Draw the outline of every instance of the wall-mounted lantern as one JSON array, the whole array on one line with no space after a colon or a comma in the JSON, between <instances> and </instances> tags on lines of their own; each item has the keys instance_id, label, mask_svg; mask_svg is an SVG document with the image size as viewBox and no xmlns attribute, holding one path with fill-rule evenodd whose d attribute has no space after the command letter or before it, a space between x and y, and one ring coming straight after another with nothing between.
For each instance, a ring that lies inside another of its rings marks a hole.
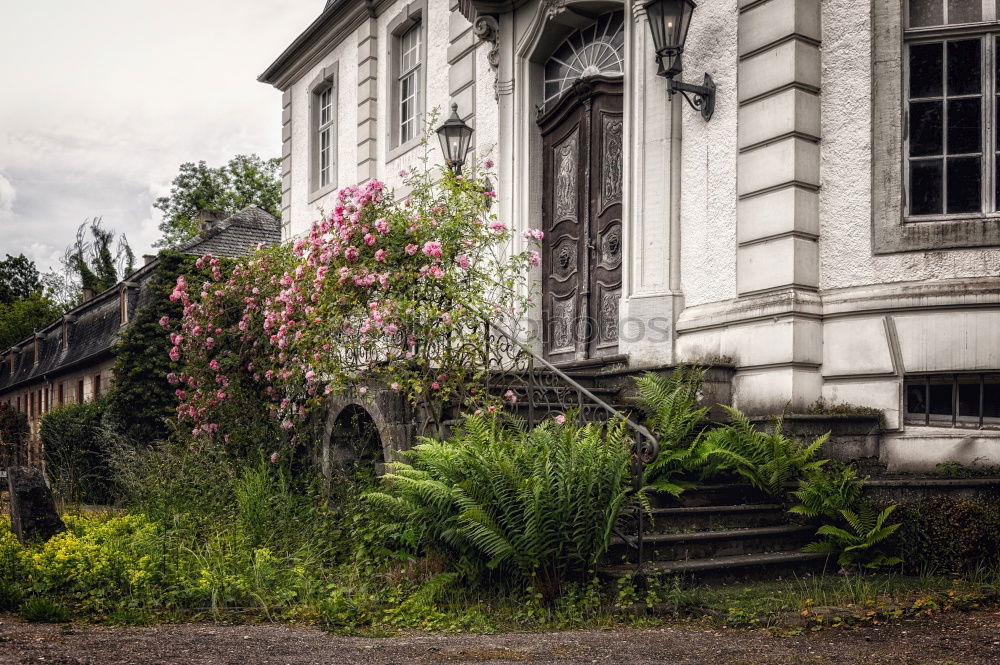
<instances>
[{"instance_id":1,"label":"wall-mounted lantern","mask_svg":"<svg viewBox=\"0 0 1000 665\"><path fill-rule=\"evenodd\" d=\"M692 0L651 0L644 5L655 47L658 66L658 74L668 79L668 95L679 92L694 109L699 111L706 121L710 119L714 111L715 95L715 84L706 72L703 85L693 85L675 79L682 71L681 59L688 30L696 3Z\"/></svg>"},{"instance_id":2,"label":"wall-mounted lantern","mask_svg":"<svg viewBox=\"0 0 1000 665\"><path fill-rule=\"evenodd\" d=\"M452 114L436 131L438 135L445 160L448 165L456 175L460 175L471 144L471 140L474 130L465 123L458 114L458 103L452 103Z\"/></svg>"}]
</instances>

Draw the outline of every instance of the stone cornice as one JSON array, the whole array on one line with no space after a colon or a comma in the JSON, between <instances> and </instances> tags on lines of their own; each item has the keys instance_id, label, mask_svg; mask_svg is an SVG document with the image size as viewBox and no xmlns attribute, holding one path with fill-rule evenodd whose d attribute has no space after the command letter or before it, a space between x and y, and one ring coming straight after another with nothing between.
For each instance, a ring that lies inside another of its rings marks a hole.
<instances>
[{"instance_id":1,"label":"stone cornice","mask_svg":"<svg viewBox=\"0 0 1000 665\"><path fill-rule=\"evenodd\" d=\"M269 84L284 91L306 71L313 66L359 27L363 21L380 15L386 9L394 4L395 0L341 0L327 6L324 10L277 58L258 78L260 82Z\"/></svg>"},{"instance_id":2,"label":"stone cornice","mask_svg":"<svg viewBox=\"0 0 1000 665\"><path fill-rule=\"evenodd\" d=\"M681 334L780 317L794 316L800 318L825 319L886 313L953 309L1000 308L1000 278L977 277L923 282L892 283L843 288L818 292L796 289L791 289L687 307L682 312L676 325L677 331Z\"/></svg>"}]
</instances>

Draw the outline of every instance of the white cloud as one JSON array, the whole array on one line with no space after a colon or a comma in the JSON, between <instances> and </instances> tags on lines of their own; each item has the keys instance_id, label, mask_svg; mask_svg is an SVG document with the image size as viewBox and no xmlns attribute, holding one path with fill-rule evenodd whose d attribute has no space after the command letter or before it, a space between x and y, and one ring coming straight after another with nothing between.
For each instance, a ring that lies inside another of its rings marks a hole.
<instances>
[{"instance_id":1,"label":"white cloud","mask_svg":"<svg viewBox=\"0 0 1000 665\"><path fill-rule=\"evenodd\" d=\"M45 270L71 241L77 226L89 217L102 216L106 225L126 234L137 255L147 254L158 235L159 212L151 207L156 196L165 194L181 162L204 160L216 166L238 153L280 154L280 92L257 82L256 77L324 8L320 0L292 3L282 0L214 0L175 0L169 3L104 0L99 3L81 3L77 0L5 3L0 28L0 78L4 83L0 122L0 254L25 252Z\"/></svg>"},{"instance_id":2,"label":"white cloud","mask_svg":"<svg viewBox=\"0 0 1000 665\"><path fill-rule=\"evenodd\" d=\"M7 178L0 174L0 219L13 214L13 207L16 196L16 191L13 185Z\"/></svg>"}]
</instances>

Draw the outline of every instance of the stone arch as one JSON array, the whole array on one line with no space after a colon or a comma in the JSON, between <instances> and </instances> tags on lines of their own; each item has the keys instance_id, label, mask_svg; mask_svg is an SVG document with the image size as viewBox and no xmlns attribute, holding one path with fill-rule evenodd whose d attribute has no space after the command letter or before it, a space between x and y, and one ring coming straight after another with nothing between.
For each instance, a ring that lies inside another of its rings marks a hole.
<instances>
[{"instance_id":1,"label":"stone arch","mask_svg":"<svg viewBox=\"0 0 1000 665\"><path fill-rule=\"evenodd\" d=\"M412 446L412 427L404 399L388 389L371 386L362 394L333 396L329 401L318 452L318 461L324 476L329 479L337 468L342 468L352 463L371 463L379 474L383 472L385 463L393 461L399 452Z\"/></svg>"}]
</instances>

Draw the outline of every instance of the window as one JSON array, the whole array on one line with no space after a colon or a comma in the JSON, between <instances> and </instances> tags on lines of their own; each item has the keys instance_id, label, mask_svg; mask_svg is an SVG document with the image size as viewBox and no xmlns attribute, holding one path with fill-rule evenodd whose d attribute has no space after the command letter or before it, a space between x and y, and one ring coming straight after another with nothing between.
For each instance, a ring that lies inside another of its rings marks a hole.
<instances>
[{"instance_id":1,"label":"window","mask_svg":"<svg viewBox=\"0 0 1000 665\"><path fill-rule=\"evenodd\" d=\"M905 420L906 424L961 427L1000 427L1000 373L961 373L957 374L926 375L906 377L904 385L905 395Z\"/></svg>"},{"instance_id":2,"label":"window","mask_svg":"<svg viewBox=\"0 0 1000 665\"><path fill-rule=\"evenodd\" d=\"M575 32L562 43L545 64L544 95L544 108L551 108L558 99L581 78L597 74L620 77L623 73L624 45L624 16L622 12L610 12L599 17L594 25Z\"/></svg>"},{"instance_id":3,"label":"window","mask_svg":"<svg viewBox=\"0 0 1000 665\"><path fill-rule=\"evenodd\" d=\"M317 136L319 153L318 158L318 181L319 187L325 187L331 184L332 180L333 150L333 119L334 115L333 96L333 87L329 86L319 94L317 102L319 115L318 119Z\"/></svg>"},{"instance_id":4,"label":"window","mask_svg":"<svg viewBox=\"0 0 1000 665\"><path fill-rule=\"evenodd\" d=\"M426 61L426 41L424 16L426 9L426 0L415 0L402 9L388 25L389 60L387 138L388 149L387 162L418 145L422 131Z\"/></svg>"},{"instance_id":5,"label":"window","mask_svg":"<svg viewBox=\"0 0 1000 665\"><path fill-rule=\"evenodd\" d=\"M98 374L93 377L93 399L95 400L99 398L101 394L101 376L102 375Z\"/></svg>"},{"instance_id":6,"label":"window","mask_svg":"<svg viewBox=\"0 0 1000 665\"><path fill-rule=\"evenodd\" d=\"M998 44L1000 25L996 24L996 0L909 0L908 25L906 33L906 119L907 123L906 170L907 211L911 219L950 215L980 215L997 211L1000 206L1000 179L995 177L999 143L993 120L998 112L997 95L1000 91L994 64Z\"/></svg>"},{"instance_id":7,"label":"window","mask_svg":"<svg viewBox=\"0 0 1000 665\"><path fill-rule=\"evenodd\" d=\"M1000 179L997 175L1000 143L996 126L1000 88L996 64L1000 23L997 0L872 0L873 53L872 58L872 210L873 254L989 247L1000 245Z\"/></svg>"},{"instance_id":8,"label":"window","mask_svg":"<svg viewBox=\"0 0 1000 665\"><path fill-rule=\"evenodd\" d=\"M77 387L77 404L84 404L84 379L79 379Z\"/></svg>"},{"instance_id":9,"label":"window","mask_svg":"<svg viewBox=\"0 0 1000 665\"><path fill-rule=\"evenodd\" d=\"M336 186L337 176L337 75L338 62L324 68L310 84L310 169L311 202L328 193Z\"/></svg>"},{"instance_id":10,"label":"window","mask_svg":"<svg viewBox=\"0 0 1000 665\"><path fill-rule=\"evenodd\" d=\"M418 134L421 64L420 52L421 36L421 27L419 23L397 38L399 45L399 58L396 96L398 107L398 145L404 144L416 138Z\"/></svg>"},{"instance_id":11,"label":"window","mask_svg":"<svg viewBox=\"0 0 1000 665\"><path fill-rule=\"evenodd\" d=\"M60 382L57 389L57 406L63 406L65 402L64 399L65 398L64 391L64 383Z\"/></svg>"}]
</instances>

